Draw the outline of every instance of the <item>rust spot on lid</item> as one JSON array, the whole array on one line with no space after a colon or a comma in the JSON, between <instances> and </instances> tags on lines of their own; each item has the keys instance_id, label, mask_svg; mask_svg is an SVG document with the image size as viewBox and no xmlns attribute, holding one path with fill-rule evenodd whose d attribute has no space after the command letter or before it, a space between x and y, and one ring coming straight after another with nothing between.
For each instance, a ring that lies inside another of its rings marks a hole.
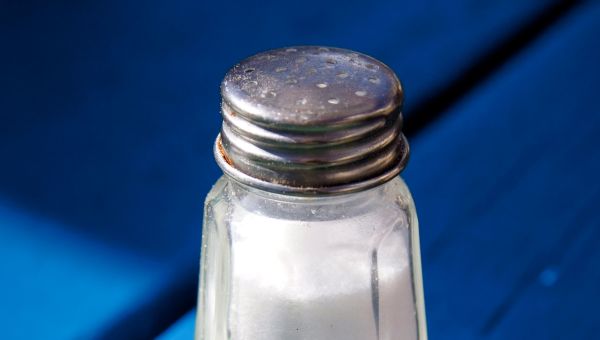
<instances>
[{"instance_id":1,"label":"rust spot on lid","mask_svg":"<svg viewBox=\"0 0 600 340\"><path fill-rule=\"evenodd\" d=\"M229 157L225 151L224 147L223 149L221 138L220 137L217 143L217 148L221 156L222 156L226 163L230 165L231 166L233 166L233 162L232 161Z\"/></svg>"}]
</instances>

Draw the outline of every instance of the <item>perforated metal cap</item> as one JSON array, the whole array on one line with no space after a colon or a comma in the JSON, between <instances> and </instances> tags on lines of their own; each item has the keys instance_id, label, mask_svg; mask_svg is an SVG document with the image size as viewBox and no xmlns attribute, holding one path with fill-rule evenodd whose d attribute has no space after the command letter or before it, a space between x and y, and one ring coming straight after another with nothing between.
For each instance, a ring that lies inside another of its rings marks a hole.
<instances>
[{"instance_id":1,"label":"perforated metal cap","mask_svg":"<svg viewBox=\"0 0 600 340\"><path fill-rule=\"evenodd\" d=\"M408 145L401 131L402 123L401 108L403 97L401 85L394 73L384 64L368 56L344 49L310 46L302 46L269 51L250 57L232 68L226 75L221 85L223 125L215 144L215 158L224 172L241 182L261 189L280 193L305 195L346 193L371 188L395 177L404 167L409 154Z\"/></svg>"}]
</instances>

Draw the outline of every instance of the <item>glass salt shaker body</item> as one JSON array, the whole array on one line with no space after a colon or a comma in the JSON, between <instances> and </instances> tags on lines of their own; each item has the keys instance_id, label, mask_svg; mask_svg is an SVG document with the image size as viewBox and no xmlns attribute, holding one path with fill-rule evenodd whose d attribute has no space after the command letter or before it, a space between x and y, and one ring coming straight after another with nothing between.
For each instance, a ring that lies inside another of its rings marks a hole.
<instances>
[{"instance_id":1,"label":"glass salt shaker body","mask_svg":"<svg viewBox=\"0 0 600 340\"><path fill-rule=\"evenodd\" d=\"M225 173L206 197L196 332L196 340L273 340L347 340L427 339L417 221L413 200L405 183L398 175L408 159L408 145L401 133L402 90L393 72L375 59L348 50L307 46L269 51L247 59L228 72L222 85L224 125L215 144L215 158Z\"/></svg>"}]
</instances>

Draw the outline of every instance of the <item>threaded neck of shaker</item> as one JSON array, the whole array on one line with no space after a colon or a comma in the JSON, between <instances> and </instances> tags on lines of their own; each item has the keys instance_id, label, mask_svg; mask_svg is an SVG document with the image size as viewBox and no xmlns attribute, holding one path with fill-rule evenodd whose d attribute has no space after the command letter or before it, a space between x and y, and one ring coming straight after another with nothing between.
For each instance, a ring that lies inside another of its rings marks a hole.
<instances>
[{"instance_id":1,"label":"threaded neck of shaker","mask_svg":"<svg viewBox=\"0 0 600 340\"><path fill-rule=\"evenodd\" d=\"M214 147L216 161L225 173L242 183L265 190L278 193L304 195L339 194L365 190L383 183L395 177L405 167L409 152L408 145L402 133L402 118L401 111L403 96L401 85L394 73L386 65L366 55L343 49L312 46L301 46L268 51L251 57L234 66L226 75L221 85L223 125Z\"/></svg>"}]
</instances>

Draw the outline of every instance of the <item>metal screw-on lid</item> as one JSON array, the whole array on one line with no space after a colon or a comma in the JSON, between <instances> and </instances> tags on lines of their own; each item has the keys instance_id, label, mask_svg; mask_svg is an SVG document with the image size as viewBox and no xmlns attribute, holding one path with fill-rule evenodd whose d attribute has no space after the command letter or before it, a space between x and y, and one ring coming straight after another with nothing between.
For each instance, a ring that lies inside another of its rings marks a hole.
<instances>
[{"instance_id":1,"label":"metal screw-on lid","mask_svg":"<svg viewBox=\"0 0 600 340\"><path fill-rule=\"evenodd\" d=\"M221 85L223 125L215 144L216 161L226 174L245 184L273 192L304 195L345 193L368 189L394 178L405 166L409 154L408 145L401 131L402 124L401 107L404 93L396 76L386 65L366 55L338 48L303 46L269 51L250 57L232 68L226 75Z\"/></svg>"}]
</instances>

